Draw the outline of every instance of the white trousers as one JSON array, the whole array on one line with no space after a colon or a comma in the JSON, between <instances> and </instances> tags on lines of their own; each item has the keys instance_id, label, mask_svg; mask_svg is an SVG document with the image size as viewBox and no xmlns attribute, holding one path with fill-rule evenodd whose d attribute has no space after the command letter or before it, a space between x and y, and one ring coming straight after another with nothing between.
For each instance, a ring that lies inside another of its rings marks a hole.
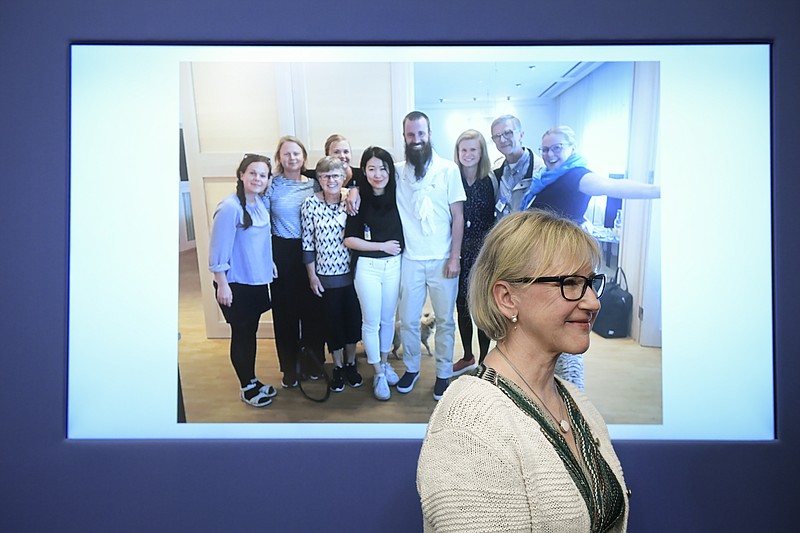
<instances>
[{"instance_id":1,"label":"white trousers","mask_svg":"<svg viewBox=\"0 0 800 533\"><path fill-rule=\"evenodd\" d=\"M435 317L434 353L437 377L445 379L452 377L452 372L455 331L454 309L458 288L458 277L447 278L443 275L447 260L410 260L403 256L402 265L399 311L404 363L408 372L419 372L421 359L420 321L427 294L429 294Z\"/></svg>"},{"instance_id":2,"label":"white trousers","mask_svg":"<svg viewBox=\"0 0 800 533\"><path fill-rule=\"evenodd\" d=\"M358 257L357 263L354 284L360 303L362 316L362 339L369 364L376 364L380 362L380 354L391 350L394 333L394 326L400 287L401 271L401 255L385 258Z\"/></svg>"}]
</instances>

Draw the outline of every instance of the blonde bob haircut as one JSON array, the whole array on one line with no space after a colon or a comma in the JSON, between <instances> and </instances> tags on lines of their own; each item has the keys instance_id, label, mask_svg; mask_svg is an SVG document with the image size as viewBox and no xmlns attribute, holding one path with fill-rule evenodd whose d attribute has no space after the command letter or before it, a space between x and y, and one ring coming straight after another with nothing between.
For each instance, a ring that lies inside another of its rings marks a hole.
<instances>
[{"instance_id":1,"label":"blonde bob haircut","mask_svg":"<svg viewBox=\"0 0 800 533\"><path fill-rule=\"evenodd\" d=\"M468 295L470 312L477 326L495 341L504 340L508 331L509 319L500 312L493 295L493 288L498 281L508 281L522 278L576 274L587 265L596 270L601 263L601 252L598 244L591 236L572 221L542 210L516 212L501 219L488 234L471 271Z\"/></svg>"},{"instance_id":2,"label":"blonde bob haircut","mask_svg":"<svg viewBox=\"0 0 800 533\"><path fill-rule=\"evenodd\" d=\"M278 142L274 157L275 167L275 174L283 176L284 170L280 161L280 153L284 144L288 142L293 142L299 146L303 155L303 163L301 168L301 172L306 171L306 164L308 157L307 149L300 139L291 135L285 135L280 138Z\"/></svg>"}]
</instances>

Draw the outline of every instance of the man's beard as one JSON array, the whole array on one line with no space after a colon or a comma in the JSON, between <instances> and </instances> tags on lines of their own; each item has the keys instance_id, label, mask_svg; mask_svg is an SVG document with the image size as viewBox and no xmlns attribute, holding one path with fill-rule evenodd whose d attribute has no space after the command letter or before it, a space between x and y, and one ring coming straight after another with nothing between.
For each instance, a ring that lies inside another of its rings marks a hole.
<instances>
[{"instance_id":1,"label":"man's beard","mask_svg":"<svg viewBox=\"0 0 800 533\"><path fill-rule=\"evenodd\" d=\"M411 164L414 168L415 177L419 180L425 175L427 165L432 160L432 146L430 142L424 142L422 149L413 148L412 145L406 144L405 151L406 161Z\"/></svg>"}]
</instances>

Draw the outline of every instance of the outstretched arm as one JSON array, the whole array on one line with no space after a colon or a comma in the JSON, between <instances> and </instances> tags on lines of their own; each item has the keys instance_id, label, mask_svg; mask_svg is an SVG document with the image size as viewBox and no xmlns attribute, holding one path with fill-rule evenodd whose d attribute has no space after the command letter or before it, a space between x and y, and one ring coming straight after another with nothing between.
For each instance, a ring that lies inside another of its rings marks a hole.
<instances>
[{"instance_id":1,"label":"outstretched arm","mask_svg":"<svg viewBox=\"0 0 800 533\"><path fill-rule=\"evenodd\" d=\"M614 179L606 177L593 173L588 173L581 178L579 185L579 191L590 196L598 196L605 195L616 198L633 199L641 199L660 198L660 186L626 179Z\"/></svg>"}]
</instances>

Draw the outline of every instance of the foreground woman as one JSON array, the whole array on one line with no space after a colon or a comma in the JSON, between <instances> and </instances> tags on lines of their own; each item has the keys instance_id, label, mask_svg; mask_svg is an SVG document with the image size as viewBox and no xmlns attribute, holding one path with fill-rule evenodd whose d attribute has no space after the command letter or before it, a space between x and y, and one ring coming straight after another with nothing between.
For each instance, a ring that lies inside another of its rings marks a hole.
<instances>
[{"instance_id":1,"label":"foreground woman","mask_svg":"<svg viewBox=\"0 0 800 533\"><path fill-rule=\"evenodd\" d=\"M606 278L594 272L601 260L597 243L574 223L543 211L514 213L502 219L489 234L473 268L469 297L474 320L497 344L475 376L466 375L452 382L432 414L419 459L417 480L426 531L474 531L625 532L628 513L628 496L620 464L611 445L606 425L598 411L578 389L554 376L554 368L560 352L583 353L588 347L592 322L600 308L599 300Z\"/></svg>"},{"instance_id":2,"label":"foreground woman","mask_svg":"<svg viewBox=\"0 0 800 533\"><path fill-rule=\"evenodd\" d=\"M209 270L213 273L216 299L231 330L230 345L230 359L240 383L242 401L254 407L268 406L276 394L274 387L262 383L255 377L255 368L257 341L256 335L261 314L270 309L271 305L268 285L273 281L274 270L271 242L271 228L269 206L264 196L272 180L270 159L262 155L246 154L237 170L236 192L225 198L219 203L214 214L209 247Z\"/></svg>"}]
</instances>

